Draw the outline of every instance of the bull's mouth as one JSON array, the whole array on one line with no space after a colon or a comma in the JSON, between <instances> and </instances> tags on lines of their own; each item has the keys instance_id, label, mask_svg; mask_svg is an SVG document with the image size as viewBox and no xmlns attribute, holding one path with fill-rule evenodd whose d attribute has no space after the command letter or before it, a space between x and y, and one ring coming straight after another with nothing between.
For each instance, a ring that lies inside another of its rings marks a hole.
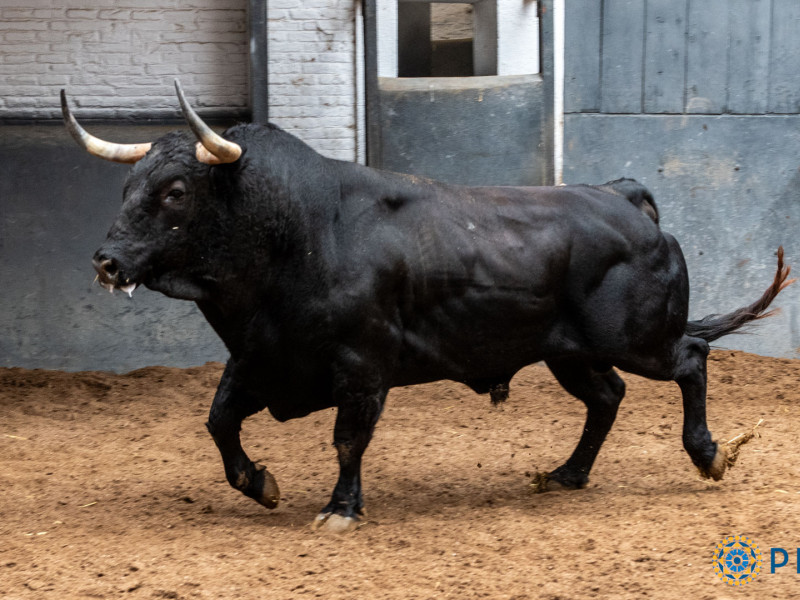
<instances>
[{"instance_id":1,"label":"bull's mouth","mask_svg":"<svg viewBox=\"0 0 800 600\"><path fill-rule=\"evenodd\" d=\"M93 261L94 267L98 274L96 280L101 286L113 294L117 289L131 296L138 287L143 286L173 298L194 301L199 301L209 296L209 288L215 280L209 277L192 278L176 272L157 268L151 265L139 266L135 263L124 265L115 258L108 258L102 254L98 254Z\"/></svg>"},{"instance_id":2,"label":"bull's mouth","mask_svg":"<svg viewBox=\"0 0 800 600\"><path fill-rule=\"evenodd\" d=\"M128 275L122 270L118 266L117 262L112 259L104 259L100 260L94 260L93 264L97 273L96 281L104 288L113 294L117 288L132 297L133 292L140 285L134 278Z\"/></svg>"},{"instance_id":3,"label":"bull's mouth","mask_svg":"<svg viewBox=\"0 0 800 600\"><path fill-rule=\"evenodd\" d=\"M100 280L99 274L96 279L102 287L108 290L112 295L116 289L118 289L132 297L133 291L138 287L138 283L129 283L122 285L118 286L114 283L109 282Z\"/></svg>"}]
</instances>

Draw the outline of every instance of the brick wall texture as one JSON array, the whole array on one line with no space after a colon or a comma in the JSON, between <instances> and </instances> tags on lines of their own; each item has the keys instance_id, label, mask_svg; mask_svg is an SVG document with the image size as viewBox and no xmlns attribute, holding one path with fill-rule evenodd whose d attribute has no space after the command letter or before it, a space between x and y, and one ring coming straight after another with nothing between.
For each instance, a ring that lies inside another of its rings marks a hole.
<instances>
[{"instance_id":1,"label":"brick wall texture","mask_svg":"<svg viewBox=\"0 0 800 600\"><path fill-rule=\"evenodd\" d=\"M178 114L172 81L178 76L192 103L202 113L243 113L248 107L248 0L0 0L0 116L7 118L60 119L58 91L65 86L81 118L172 118ZM354 0L269 0L268 35L270 120L301 138L326 155L352 161L356 155L354 39Z\"/></svg>"},{"instance_id":2,"label":"brick wall texture","mask_svg":"<svg viewBox=\"0 0 800 600\"><path fill-rule=\"evenodd\" d=\"M248 101L248 44L246 0L35 0L0 0L0 111L6 116L26 118L56 118L60 116L58 92L64 86L83 116L106 118L176 115L176 102L172 82L177 76L195 105L208 110L244 109Z\"/></svg>"},{"instance_id":3,"label":"brick wall texture","mask_svg":"<svg viewBox=\"0 0 800 600\"><path fill-rule=\"evenodd\" d=\"M354 161L356 153L355 43L354 0L268 0L268 45L270 104L270 120L298 136L326 156Z\"/></svg>"}]
</instances>

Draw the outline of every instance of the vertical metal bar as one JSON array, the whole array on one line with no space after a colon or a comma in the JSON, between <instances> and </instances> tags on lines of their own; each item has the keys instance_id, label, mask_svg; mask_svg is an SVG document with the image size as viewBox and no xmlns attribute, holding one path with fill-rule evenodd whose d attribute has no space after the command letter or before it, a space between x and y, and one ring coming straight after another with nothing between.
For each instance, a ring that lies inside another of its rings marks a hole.
<instances>
[{"instance_id":1,"label":"vertical metal bar","mask_svg":"<svg viewBox=\"0 0 800 600\"><path fill-rule=\"evenodd\" d=\"M645 0L642 18L642 53L641 51L642 59L640 68L641 70L640 105L640 112L645 112L645 101L646 95L645 91L646 87L647 44L648 30L648 1Z\"/></svg>"},{"instance_id":2,"label":"vertical metal bar","mask_svg":"<svg viewBox=\"0 0 800 600\"><path fill-rule=\"evenodd\" d=\"M543 85L543 118L541 156L543 160L540 171L543 185L552 185L554 181L554 171L553 164L554 152L553 147L554 135L554 90L553 13L553 0L539 0L540 20L541 69Z\"/></svg>"},{"instance_id":3,"label":"vertical metal bar","mask_svg":"<svg viewBox=\"0 0 800 600\"><path fill-rule=\"evenodd\" d=\"M267 0L249 0L248 12L250 49L249 54L249 90L251 114L251 121L255 123L267 124L269 117L268 71L268 61Z\"/></svg>"},{"instance_id":4,"label":"vertical metal bar","mask_svg":"<svg viewBox=\"0 0 800 600\"><path fill-rule=\"evenodd\" d=\"M364 0L364 45L365 51L364 62L366 86L365 100L366 104L367 136L366 142L367 164L376 167L382 167L382 155L380 117L380 95L378 73L377 38L377 11L376 0Z\"/></svg>"},{"instance_id":5,"label":"vertical metal bar","mask_svg":"<svg viewBox=\"0 0 800 600\"><path fill-rule=\"evenodd\" d=\"M554 101L553 140L554 185L561 185L563 181L564 120L565 38L565 0L553 0L553 97Z\"/></svg>"},{"instance_id":6,"label":"vertical metal bar","mask_svg":"<svg viewBox=\"0 0 800 600\"><path fill-rule=\"evenodd\" d=\"M366 125L367 127L365 88L366 84L365 64L364 24L363 5L362 0L355 0L355 34L354 38L355 56L355 68L354 72L355 84L355 137L356 147L355 160L360 164L366 164L367 159L366 140Z\"/></svg>"}]
</instances>

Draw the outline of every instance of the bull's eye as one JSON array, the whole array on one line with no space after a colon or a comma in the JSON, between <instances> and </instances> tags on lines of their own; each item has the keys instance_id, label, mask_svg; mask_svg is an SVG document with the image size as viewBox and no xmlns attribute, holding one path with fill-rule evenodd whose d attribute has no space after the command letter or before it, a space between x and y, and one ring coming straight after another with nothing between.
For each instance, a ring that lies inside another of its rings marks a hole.
<instances>
[{"instance_id":1,"label":"bull's eye","mask_svg":"<svg viewBox=\"0 0 800 600\"><path fill-rule=\"evenodd\" d=\"M182 206L185 198L185 185L183 181L175 181L163 190L161 196L161 203L163 207L176 208Z\"/></svg>"}]
</instances>

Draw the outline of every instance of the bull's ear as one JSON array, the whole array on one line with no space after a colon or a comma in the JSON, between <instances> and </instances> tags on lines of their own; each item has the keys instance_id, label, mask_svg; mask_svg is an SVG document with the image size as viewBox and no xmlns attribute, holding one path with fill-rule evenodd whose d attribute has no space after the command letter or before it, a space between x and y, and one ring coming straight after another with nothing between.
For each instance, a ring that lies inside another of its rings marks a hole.
<instances>
[{"instance_id":1,"label":"bull's ear","mask_svg":"<svg viewBox=\"0 0 800 600\"><path fill-rule=\"evenodd\" d=\"M64 88L60 92L62 113L67 129L77 143L91 154L110 161L128 164L138 162L151 148L153 143L133 144L120 144L107 142L89 134L79 124L69 109Z\"/></svg>"},{"instance_id":2,"label":"bull's ear","mask_svg":"<svg viewBox=\"0 0 800 600\"><path fill-rule=\"evenodd\" d=\"M176 78L175 86L183 115L192 130L199 141L197 145L196 155L199 161L208 164L219 164L236 162L242 153L242 148L237 144L227 140L213 131L209 126L204 123L188 103L178 80Z\"/></svg>"}]
</instances>

